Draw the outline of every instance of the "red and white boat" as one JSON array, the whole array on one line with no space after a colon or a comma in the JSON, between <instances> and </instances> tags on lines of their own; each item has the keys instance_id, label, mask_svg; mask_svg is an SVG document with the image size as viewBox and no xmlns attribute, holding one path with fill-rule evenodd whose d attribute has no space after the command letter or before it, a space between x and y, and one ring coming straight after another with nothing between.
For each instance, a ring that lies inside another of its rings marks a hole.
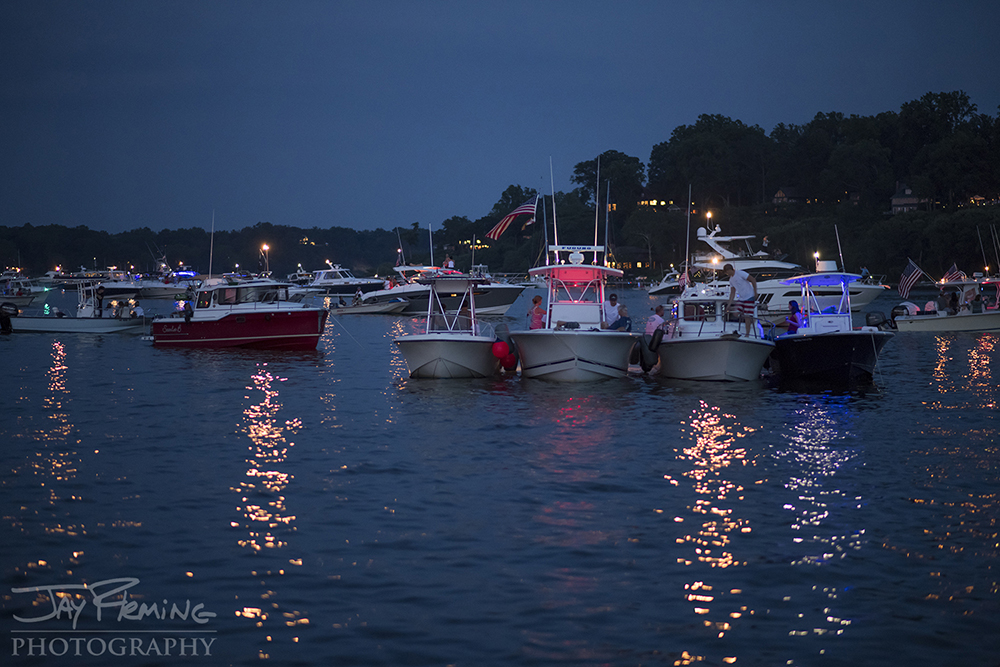
<instances>
[{"instance_id":1,"label":"red and white boat","mask_svg":"<svg viewBox=\"0 0 1000 667\"><path fill-rule=\"evenodd\" d=\"M262 279L236 283L216 279L207 281L198 289L193 303L186 302L183 309L166 317L154 319L150 326L154 345L165 347L210 348L236 347L261 349L314 350L325 326L329 311L324 308L304 303L289 294L290 284Z\"/></svg>"}]
</instances>

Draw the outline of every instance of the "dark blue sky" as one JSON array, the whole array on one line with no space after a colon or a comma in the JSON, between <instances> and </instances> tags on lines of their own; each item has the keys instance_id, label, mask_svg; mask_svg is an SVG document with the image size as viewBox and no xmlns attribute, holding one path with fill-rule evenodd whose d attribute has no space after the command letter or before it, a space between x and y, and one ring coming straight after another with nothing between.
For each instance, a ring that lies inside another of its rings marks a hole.
<instances>
[{"instance_id":1,"label":"dark blue sky","mask_svg":"<svg viewBox=\"0 0 1000 667\"><path fill-rule=\"evenodd\" d=\"M214 209L217 229L238 229L261 221L301 227L391 228L419 221L424 228L457 214L475 220L486 213L512 183L548 192L550 156L557 190L569 190L574 165L612 148L648 162L650 151L679 125L694 123L700 114L721 114L771 131L778 122L806 124L818 111L865 115L894 110L928 92L966 91L981 112L996 115L1000 104L1000 2L896 2L602 1L382 1L85 1L7 0L0 5L0 157L0 225L76 224L114 232L137 228L210 227Z\"/></svg>"}]
</instances>

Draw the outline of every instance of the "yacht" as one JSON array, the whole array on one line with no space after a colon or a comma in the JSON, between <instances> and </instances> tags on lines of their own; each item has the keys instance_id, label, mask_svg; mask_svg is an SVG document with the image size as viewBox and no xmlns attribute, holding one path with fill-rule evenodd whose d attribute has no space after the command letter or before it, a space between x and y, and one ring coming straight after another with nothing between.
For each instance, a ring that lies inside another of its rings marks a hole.
<instances>
[{"instance_id":1,"label":"yacht","mask_svg":"<svg viewBox=\"0 0 1000 667\"><path fill-rule=\"evenodd\" d=\"M759 318L771 322L783 322L789 313L789 300L799 299L800 291L797 285L784 283L788 279L811 272L800 265L786 261L763 250L754 251L750 242L757 237L750 235L723 235L719 225L710 232L703 227L697 229L698 240L707 245L711 250L694 253L692 267L706 281L718 287L725 287L729 283L721 269L728 263L754 277L757 283ZM859 276L849 286L852 311L860 311L890 287L870 278ZM822 307L837 306L842 298L839 286L817 286L813 296ZM651 295L681 293L684 285L678 283L676 275L667 274L662 282L648 290Z\"/></svg>"},{"instance_id":2,"label":"yacht","mask_svg":"<svg viewBox=\"0 0 1000 667\"><path fill-rule=\"evenodd\" d=\"M359 278L354 276L351 271L338 264L333 264L327 261L329 268L316 271L312 281L303 287L309 288L314 294L344 296L352 296L359 292L366 293L377 290L383 289L385 285L384 281L377 278Z\"/></svg>"}]
</instances>

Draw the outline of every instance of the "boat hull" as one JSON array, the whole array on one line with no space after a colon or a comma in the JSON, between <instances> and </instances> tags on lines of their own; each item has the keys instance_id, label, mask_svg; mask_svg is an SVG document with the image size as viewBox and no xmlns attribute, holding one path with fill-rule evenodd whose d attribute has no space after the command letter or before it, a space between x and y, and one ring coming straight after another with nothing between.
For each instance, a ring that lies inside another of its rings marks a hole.
<instances>
[{"instance_id":1,"label":"boat hull","mask_svg":"<svg viewBox=\"0 0 1000 667\"><path fill-rule=\"evenodd\" d=\"M478 286L474 294L477 315L505 315L526 287L518 285L490 284ZM401 288L386 290L379 290L366 295L365 302L380 303L401 298L407 299L408 305L399 313L417 315L427 313L431 289L425 285L406 285ZM463 294L459 293L452 295L441 295L441 302L446 309L453 311L461 306Z\"/></svg>"},{"instance_id":2,"label":"boat hull","mask_svg":"<svg viewBox=\"0 0 1000 667\"><path fill-rule=\"evenodd\" d=\"M162 347L206 348L224 348L233 347L259 349L307 350L316 348L329 312L324 309L297 309L293 310L234 312L217 319L206 320L193 319L189 322L179 316L153 320L150 327L154 345Z\"/></svg>"},{"instance_id":3,"label":"boat hull","mask_svg":"<svg viewBox=\"0 0 1000 667\"><path fill-rule=\"evenodd\" d=\"M11 326L14 333L90 333L94 334L117 333L141 333L145 327L145 320L141 318L124 319L112 318L62 317L48 316L21 316L11 319Z\"/></svg>"},{"instance_id":4,"label":"boat hull","mask_svg":"<svg viewBox=\"0 0 1000 667\"><path fill-rule=\"evenodd\" d=\"M902 332L965 332L1000 331L1000 310L990 310L977 313L965 311L955 315L909 315L897 316L894 321L897 329Z\"/></svg>"},{"instance_id":5,"label":"boat hull","mask_svg":"<svg viewBox=\"0 0 1000 667\"><path fill-rule=\"evenodd\" d=\"M661 376L677 379L723 381L746 381L759 379L764 364L774 347L774 342L758 338L730 336L663 339L657 350L659 358Z\"/></svg>"},{"instance_id":6,"label":"boat hull","mask_svg":"<svg viewBox=\"0 0 1000 667\"><path fill-rule=\"evenodd\" d=\"M853 381L871 379L881 350L894 334L883 331L864 331L859 330L809 335L788 335L777 338L771 357L774 363L774 370L784 379L795 379L818 380L845 383Z\"/></svg>"},{"instance_id":7,"label":"boat hull","mask_svg":"<svg viewBox=\"0 0 1000 667\"><path fill-rule=\"evenodd\" d=\"M420 335L410 335L394 339L405 358L410 378L478 378L492 376L498 372L500 360L495 357L491 349L496 339L491 337L460 334L431 333Z\"/></svg>"},{"instance_id":8,"label":"boat hull","mask_svg":"<svg viewBox=\"0 0 1000 667\"><path fill-rule=\"evenodd\" d=\"M367 281L359 280L359 282L349 282L329 284L327 283L311 283L305 286L313 290L317 290L313 293L323 296L353 296L360 290L364 295L384 288L385 283L381 280L373 281Z\"/></svg>"},{"instance_id":9,"label":"boat hull","mask_svg":"<svg viewBox=\"0 0 1000 667\"><path fill-rule=\"evenodd\" d=\"M408 303L404 300L385 302L343 306L334 308L332 312L340 315L353 314L400 314L406 307Z\"/></svg>"},{"instance_id":10,"label":"boat hull","mask_svg":"<svg viewBox=\"0 0 1000 667\"><path fill-rule=\"evenodd\" d=\"M630 353L637 340L636 336L628 332L610 331L536 330L510 333L520 359L522 377L535 378L566 382L585 382L625 376L628 370Z\"/></svg>"}]
</instances>

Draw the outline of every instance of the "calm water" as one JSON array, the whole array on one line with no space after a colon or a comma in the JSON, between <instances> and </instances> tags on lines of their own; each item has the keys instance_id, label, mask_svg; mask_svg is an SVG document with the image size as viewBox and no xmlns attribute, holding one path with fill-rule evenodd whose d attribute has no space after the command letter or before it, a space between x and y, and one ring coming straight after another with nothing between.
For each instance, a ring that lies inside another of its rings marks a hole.
<instances>
[{"instance_id":1,"label":"calm water","mask_svg":"<svg viewBox=\"0 0 1000 667\"><path fill-rule=\"evenodd\" d=\"M316 353L160 350L131 336L16 335L0 337L2 365L0 440L2 664L159 664L490 665L999 665L1000 659L998 387L998 336L900 334L886 347L876 388L852 392L795 391L761 382L730 384L677 382L639 376L594 384L564 385L508 378L478 381L409 380L391 337L414 328L411 320L381 316L332 316ZM624 292L637 324L648 314L645 292ZM508 323L522 329L528 299L523 295ZM898 299L890 296L876 305L886 313ZM71 603L82 607L74 631ZM111 591L127 586L127 603Z\"/></svg>"}]
</instances>

